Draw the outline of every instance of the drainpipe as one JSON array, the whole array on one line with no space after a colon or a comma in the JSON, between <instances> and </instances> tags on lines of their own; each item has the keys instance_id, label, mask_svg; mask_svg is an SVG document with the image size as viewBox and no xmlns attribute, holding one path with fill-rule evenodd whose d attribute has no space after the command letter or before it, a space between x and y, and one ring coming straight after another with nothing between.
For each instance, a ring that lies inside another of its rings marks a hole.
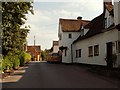
<instances>
[{"instance_id":1,"label":"drainpipe","mask_svg":"<svg viewBox=\"0 0 120 90\"><path fill-rule=\"evenodd\" d=\"M72 43L71 46L71 61L73 64L73 52Z\"/></svg>"}]
</instances>

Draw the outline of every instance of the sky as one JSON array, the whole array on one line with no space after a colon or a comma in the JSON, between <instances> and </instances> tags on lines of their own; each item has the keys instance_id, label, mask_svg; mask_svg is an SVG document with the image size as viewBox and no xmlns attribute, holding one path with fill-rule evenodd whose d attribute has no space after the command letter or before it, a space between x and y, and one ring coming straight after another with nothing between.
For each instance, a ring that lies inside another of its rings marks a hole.
<instances>
[{"instance_id":1,"label":"sky","mask_svg":"<svg viewBox=\"0 0 120 90\"><path fill-rule=\"evenodd\" d=\"M31 26L30 31L27 38L28 44L29 45L34 45L34 35L35 37L35 44L37 45L41 45L41 49L43 50L45 49L49 49L53 46L52 45L53 40L58 40L58 32L59 18L70 19L75 19L79 16L81 16L83 20L91 20L97 16L101 14L102 14L103 10L103 4L102 0L79 0L79 2L75 0L67 1L63 0L59 2L54 2L56 1L49 2L44 0L44 2L36 1L35 1L33 5L34 9L34 15L30 14L27 15L27 18L26 25L30 25Z\"/></svg>"}]
</instances>

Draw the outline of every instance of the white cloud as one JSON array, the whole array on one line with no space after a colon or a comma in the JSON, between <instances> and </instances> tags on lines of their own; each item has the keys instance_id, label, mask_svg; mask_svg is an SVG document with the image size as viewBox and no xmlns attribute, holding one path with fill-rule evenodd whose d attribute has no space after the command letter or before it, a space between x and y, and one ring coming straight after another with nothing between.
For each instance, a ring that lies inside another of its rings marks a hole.
<instances>
[{"instance_id":1,"label":"white cloud","mask_svg":"<svg viewBox=\"0 0 120 90\"><path fill-rule=\"evenodd\" d=\"M78 17L79 16L81 16L86 19L91 19L96 16L94 15L99 15L102 10L101 4L99 3L93 2L89 2L89 4L86 0L82 0L82 2L80 3L65 3L61 4L57 3L58 4L54 3L50 3L55 7L51 7L52 5L48 7L47 6L48 4L43 3L45 4L44 7L38 5L38 6L34 8L34 13L36 14L32 15L28 15L27 18L28 16L28 21L25 23L28 24L31 26L31 30L28 36L28 44L30 45L34 43L33 40L35 34L36 38L36 42L37 46L38 44L42 46L42 49L49 48L51 48L52 42L54 40L58 40L58 34L57 36L58 28L58 22L59 24L58 19L61 18L74 18L74 19ZM40 3L39 1L38 3ZM44 9L41 9L42 8Z\"/></svg>"}]
</instances>

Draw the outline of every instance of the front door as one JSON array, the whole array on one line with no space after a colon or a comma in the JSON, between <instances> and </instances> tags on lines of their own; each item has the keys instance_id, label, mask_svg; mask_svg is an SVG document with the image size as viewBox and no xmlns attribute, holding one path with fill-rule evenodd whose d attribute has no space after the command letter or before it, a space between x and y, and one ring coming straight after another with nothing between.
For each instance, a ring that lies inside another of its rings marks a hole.
<instances>
[{"instance_id":1,"label":"front door","mask_svg":"<svg viewBox=\"0 0 120 90\"><path fill-rule=\"evenodd\" d=\"M112 54L112 42L110 42L106 44L107 46L107 55L106 60L107 58L107 66L109 67L113 67Z\"/></svg>"}]
</instances>

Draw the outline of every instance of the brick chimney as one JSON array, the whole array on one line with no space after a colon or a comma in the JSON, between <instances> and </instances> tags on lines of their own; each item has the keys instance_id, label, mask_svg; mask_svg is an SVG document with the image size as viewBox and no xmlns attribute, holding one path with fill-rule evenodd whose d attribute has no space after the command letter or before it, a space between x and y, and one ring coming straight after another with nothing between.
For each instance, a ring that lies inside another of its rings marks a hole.
<instances>
[{"instance_id":1,"label":"brick chimney","mask_svg":"<svg viewBox=\"0 0 120 90\"><path fill-rule=\"evenodd\" d=\"M105 5L112 5L112 0L103 0L103 10L105 13L105 7L106 9Z\"/></svg>"},{"instance_id":2,"label":"brick chimney","mask_svg":"<svg viewBox=\"0 0 120 90\"><path fill-rule=\"evenodd\" d=\"M82 17L80 16L78 16L77 19L82 20Z\"/></svg>"}]
</instances>

